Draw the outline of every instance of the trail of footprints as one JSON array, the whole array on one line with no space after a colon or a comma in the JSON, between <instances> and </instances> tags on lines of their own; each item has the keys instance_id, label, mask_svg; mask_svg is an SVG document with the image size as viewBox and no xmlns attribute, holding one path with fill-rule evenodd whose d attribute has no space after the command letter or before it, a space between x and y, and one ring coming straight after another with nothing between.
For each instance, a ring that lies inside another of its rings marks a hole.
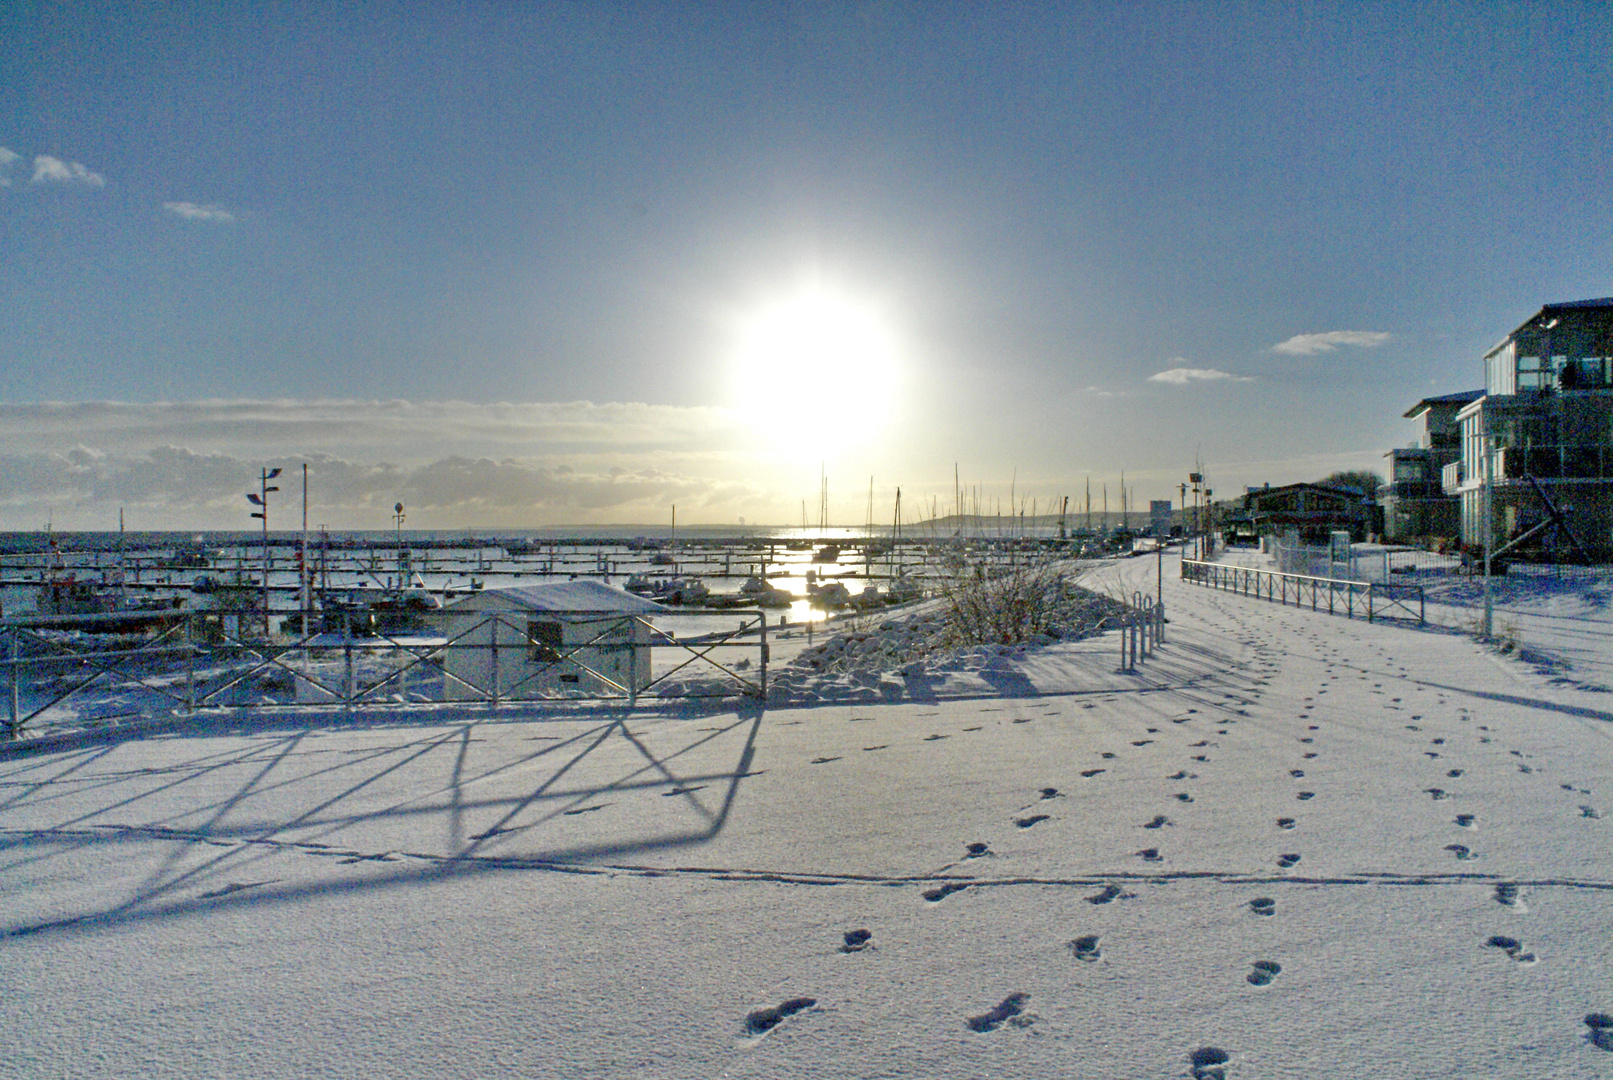
<instances>
[{"instance_id":1,"label":"trail of footprints","mask_svg":"<svg viewBox=\"0 0 1613 1080\"><path fill-rule=\"evenodd\" d=\"M1339 655L1324 663L1323 678L1311 696L1304 698L1296 719L1307 722L1295 738L1300 760L1286 772L1291 781L1307 780L1306 764L1320 760L1324 749L1318 749L1318 700L1357 662ZM1037 1022L1028 992L1016 991L963 1021L970 1031L985 1034L1008 1028L1029 1028ZM1255 651L1250 690L1242 696L1227 694L1220 710L1247 717L1260 687L1279 671L1274 650L1253 637L1242 641ZM1441 781L1461 780L1473 770L1471 764L1450 762L1451 744L1449 735L1434 735L1415 753L1438 770ZM816 1004L812 998L795 998L748 1015L745 1031L756 1036ZM1224 1080L1232 1056L1220 1048L1205 1045L1189 1053L1190 1075L1195 1080ZM1538 956L1512 935L1494 934L1482 946L1524 967L1538 963ZM1250 960L1242 978L1251 988L1272 988L1284 971L1279 961L1262 958ZM1074 962L1098 965L1105 957L1100 933L1082 933L1065 946ZM1586 1040L1599 1048L1613 1052L1613 1015L1594 1013L1585 1016ZM1494 886L1495 903L1515 914L1528 914L1517 884L1502 882ZM972 887L970 881L944 881L921 892L926 904L937 904ZM838 952L852 954L873 950L872 933L864 927L845 932ZM1237 721L1231 715L1216 719L1189 707L1170 721L1179 725L1210 718L1217 734L1225 736ZM1111 882L1082 899L1097 908L1136 896ZM1276 918L1279 906L1273 897L1258 896L1243 902L1250 917ZM1190 763L1212 764L1217 743L1206 736L1188 745ZM1019 831L1028 830L1054 819L1047 812L1027 813L1037 802L1008 818ZM1372 683L1369 693L1386 699L1380 707L1389 712L1409 712L1402 697L1389 697L1381 683ZM1479 814L1463 811L1450 818L1452 826L1474 833L1479 827ZM988 858L993 854L987 841L966 843L963 860ZM1451 842L1443 849L1460 862L1479 857L1468 844ZM1159 846L1139 848L1133 855L1146 863L1161 863L1168 858ZM1161 812L1138 825L1159 834L1176 824ZM1300 852L1281 852L1274 857L1278 869L1289 870L1303 861ZM1422 790L1434 802L1444 802L1458 795L1435 784ZM1496 737L1487 725L1476 725L1475 746L1492 746ZM1147 754L1160 744L1155 738L1128 739L1131 749ZM1111 771L1106 765L1079 770L1082 781L1095 781ZM1284 816L1274 820L1277 830L1294 831L1302 825L1296 817ZM1164 777L1179 783L1200 778L1188 768L1180 768ZM1585 818L1600 819L1600 811L1589 803L1575 803L1575 811ZM1167 795L1179 806L1196 802L1192 791L1178 791ZM1041 788L1038 803L1064 797L1056 787ZM1295 790L1295 800L1306 804L1318 797L1318 790ZM1538 777L1535 767L1519 760L1515 776ZM1422 734L1424 714L1413 714L1406 730ZM1558 786L1570 796L1589 796L1591 791L1565 783ZM1312 633L1310 638L1324 654L1333 644ZM1457 723L1471 724L1472 716L1465 707L1456 712ZM1118 760L1115 750L1097 754L1105 763ZM1379 661L1393 667L1394 659L1379 649ZM947 736L932 732L925 741L937 741ZM1161 729L1149 727L1144 734L1157 736ZM1444 695L1437 695L1439 705L1449 707ZM1370 683L1372 676L1363 672L1357 678ZM1510 749L1508 756L1522 758L1522 752Z\"/></svg>"}]
</instances>

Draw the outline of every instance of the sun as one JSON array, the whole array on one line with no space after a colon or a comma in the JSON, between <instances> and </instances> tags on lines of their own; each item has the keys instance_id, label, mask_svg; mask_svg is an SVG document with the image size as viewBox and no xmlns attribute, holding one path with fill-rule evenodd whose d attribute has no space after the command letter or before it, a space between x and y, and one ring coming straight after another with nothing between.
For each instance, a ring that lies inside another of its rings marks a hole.
<instances>
[{"instance_id":1,"label":"sun","mask_svg":"<svg viewBox=\"0 0 1613 1080\"><path fill-rule=\"evenodd\" d=\"M873 305L821 287L808 287L760 307L739 322L731 374L733 401L746 418L781 448L798 447L805 455L821 455L825 446L867 443L881 432L893 417L900 372L898 344L886 317Z\"/></svg>"}]
</instances>

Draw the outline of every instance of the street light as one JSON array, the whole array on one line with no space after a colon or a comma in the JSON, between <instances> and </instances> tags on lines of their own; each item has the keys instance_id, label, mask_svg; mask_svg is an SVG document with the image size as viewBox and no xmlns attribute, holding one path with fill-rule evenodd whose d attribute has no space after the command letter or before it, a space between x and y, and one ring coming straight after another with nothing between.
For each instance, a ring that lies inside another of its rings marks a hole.
<instances>
[{"instance_id":1,"label":"street light","mask_svg":"<svg viewBox=\"0 0 1613 1080\"><path fill-rule=\"evenodd\" d=\"M401 526L406 519L403 502L399 501L395 505L394 511L395 531L395 548L398 571L398 578L397 587L400 595L406 587L407 570L408 566L401 540Z\"/></svg>"},{"instance_id":2,"label":"street light","mask_svg":"<svg viewBox=\"0 0 1613 1080\"><path fill-rule=\"evenodd\" d=\"M245 496L249 503L259 508L251 513L251 517L262 521L263 564L262 569L263 613L265 637L269 632L269 584L270 562L268 535L268 493L279 491L279 487L269 485L268 481L277 477L281 472L280 468L260 469L260 491L256 493L247 492Z\"/></svg>"}]
</instances>

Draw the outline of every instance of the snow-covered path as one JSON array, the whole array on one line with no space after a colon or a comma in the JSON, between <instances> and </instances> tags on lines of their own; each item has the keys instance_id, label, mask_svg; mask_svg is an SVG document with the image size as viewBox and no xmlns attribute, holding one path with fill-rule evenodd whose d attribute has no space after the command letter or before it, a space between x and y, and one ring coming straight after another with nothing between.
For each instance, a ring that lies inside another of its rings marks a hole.
<instances>
[{"instance_id":1,"label":"snow-covered path","mask_svg":"<svg viewBox=\"0 0 1613 1080\"><path fill-rule=\"evenodd\" d=\"M1118 674L1112 637L1038 649L995 682L996 696L679 715L389 717L357 726L269 721L0 759L0 893L4 899L0 1019L9 1035L0 1074L22 1076L913 1076L1273 1077L1608 1076L1613 1056L1593 1043L1587 1015L1613 1012L1613 765L1604 697L1563 686L1456 635L1327 617L1180 584L1166 560L1169 641L1137 674ZM1091 571L1095 586L1129 592L1153 582L1154 562L1138 558Z\"/></svg>"}]
</instances>

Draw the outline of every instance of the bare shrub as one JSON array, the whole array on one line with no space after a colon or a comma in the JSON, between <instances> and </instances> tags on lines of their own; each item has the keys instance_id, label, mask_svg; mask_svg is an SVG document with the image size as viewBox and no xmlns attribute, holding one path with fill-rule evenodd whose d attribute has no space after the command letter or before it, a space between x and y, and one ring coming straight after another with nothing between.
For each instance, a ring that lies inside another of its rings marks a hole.
<instances>
[{"instance_id":1,"label":"bare shrub","mask_svg":"<svg viewBox=\"0 0 1613 1080\"><path fill-rule=\"evenodd\" d=\"M1119 613L1122 604L1068 582L1060 566L1043 564L991 577L977 569L944 581L940 591L946 618L946 645L957 647L990 644L1014 645L1039 637L1070 637L1092 632L1105 617Z\"/></svg>"}]
</instances>

